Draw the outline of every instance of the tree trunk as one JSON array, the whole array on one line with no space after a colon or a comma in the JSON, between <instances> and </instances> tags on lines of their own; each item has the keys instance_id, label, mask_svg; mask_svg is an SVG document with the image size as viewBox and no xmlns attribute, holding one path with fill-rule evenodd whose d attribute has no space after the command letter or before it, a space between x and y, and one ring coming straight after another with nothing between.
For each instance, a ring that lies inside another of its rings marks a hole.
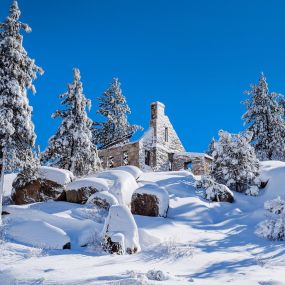
<instances>
[{"instance_id":1,"label":"tree trunk","mask_svg":"<svg viewBox=\"0 0 285 285\"><path fill-rule=\"evenodd\" d=\"M3 201L4 189L4 175L5 169L6 155L6 151L4 146L2 161L1 173L0 188L0 226L2 223L2 212L3 204L2 206Z\"/></svg>"}]
</instances>

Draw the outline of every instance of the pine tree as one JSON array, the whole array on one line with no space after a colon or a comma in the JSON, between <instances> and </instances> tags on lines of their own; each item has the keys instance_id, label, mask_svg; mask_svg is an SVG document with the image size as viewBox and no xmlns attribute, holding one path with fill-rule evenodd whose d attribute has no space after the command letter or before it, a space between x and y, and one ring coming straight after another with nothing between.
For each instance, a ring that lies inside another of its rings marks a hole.
<instances>
[{"instance_id":1,"label":"pine tree","mask_svg":"<svg viewBox=\"0 0 285 285\"><path fill-rule=\"evenodd\" d=\"M219 133L219 141L215 143L214 150L212 154L213 158L212 172L211 174L218 183L224 184L234 191L243 192L251 185L259 173L259 163L255 155L254 149L249 143L252 137L252 134L248 132L240 134L231 134L221 130Z\"/></svg>"},{"instance_id":2,"label":"pine tree","mask_svg":"<svg viewBox=\"0 0 285 285\"><path fill-rule=\"evenodd\" d=\"M91 131L92 121L88 118L86 110L87 106L90 110L91 105L91 101L86 99L83 93L83 89L79 71L76 67L74 70L74 82L68 85L68 91L60 96L62 100L61 104L65 106L64 110L58 110L51 116L54 118L60 117L62 121L55 135L50 138L49 143L44 155L43 159L50 162L54 166L72 171L76 175L84 175L99 169L99 160L96 147L92 142L92 135Z\"/></svg>"},{"instance_id":3,"label":"pine tree","mask_svg":"<svg viewBox=\"0 0 285 285\"><path fill-rule=\"evenodd\" d=\"M2 174L5 172L4 165L6 169L22 169L27 160L31 159L32 151L30 150L34 147L35 137L34 126L31 119L32 108L29 105L27 94L28 89L35 93L33 82L36 78L38 73L42 74L43 70L35 64L34 60L30 58L23 46L23 38L21 34L22 30L29 32L31 31L29 25L19 22L20 12L17 1L14 1L10 7L9 14L5 21L0 24L0 144L1 170ZM5 162L3 157L5 155Z\"/></svg>"},{"instance_id":4,"label":"pine tree","mask_svg":"<svg viewBox=\"0 0 285 285\"><path fill-rule=\"evenodd\" d=\"M208 150L205 152L209 155L212 156L212 152L213 153L216 141L215 140L213 136L212 139L208 147Z\"/></svg>"},{"instance_id":5,"label":"pine tree","mask_svg":"<svg viewBox=\"0 0 285 285\"><path fill-rule=\"evenodd\" d=\"M246 105L247 109L246 113L241 117L245 120L244 125L248 125L248 130L253 133L252 142L256 152L257 157L261 160L285 160L285 123L283 119L284 115L283 98L280 94L270 93L268 87L265 76L262 72L261 74L258 85L251 85L252 89L246 93L251 97L242 103Z\"/></svg>"},{"instance_id":6,"label":"pine tree","mask_svg":"<svg viewBox=\"0 0 285 285\"><path fill-rule=\"evenodd\" d=\"M122 92L118 78L113 78L112 82L108 89L104 92L100 98L98 98L99 102L99 108L97 113L105 117L106 121L102 123L95 123L95 127L93 130L93 135L94 143L98 144L102 148L106 148L113 145L119 144L123 144L129 141L129 140L137 130L142 129L140 126L134 125L130 125L127 118L127 114L131 113L129 106L127 104L126 99Z\"/></svg>"}]
</instances>

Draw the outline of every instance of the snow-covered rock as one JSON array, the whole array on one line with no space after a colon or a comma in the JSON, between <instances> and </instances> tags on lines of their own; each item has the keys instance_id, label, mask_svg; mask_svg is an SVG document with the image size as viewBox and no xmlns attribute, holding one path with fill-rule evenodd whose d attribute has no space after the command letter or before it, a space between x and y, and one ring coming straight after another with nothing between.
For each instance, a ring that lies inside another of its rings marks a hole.
<instances>
[{"instance_id":1,"label":"snow-covered rock","mask_svg":"<svg viewBox=\"0 0 285 285\"><path fill-rule=\"evenodd\" d=\"M114 169L116 170L120 170L125 171L129 173L137 180L142 174L143 173L138 167L130 165L125 165L127 166L121 166Z\"/></svg>"},{"instance_id":2,"label":"snow-covered rock","mask_svg":"<svg viewBox=\"0 0 285 285\"><path fill-rule=\"evenodd\" d=\"M83 188L94 188L98 191L108 191L109 189L107 181L105 179L93 177L85 177L87 178L78 179L70 183L66 186L66 189L67 191L72 190L77 190Z\"/></svg>"},{"instance_id":3,"label":"snow-covered rock","mask_svg":"<svg viewBox=\"0 0 285 285\"><path fill-rule=\"evenodd\" d=\"M13 188L12 199L14 203L19 205L50 200L51 199L57 199L62 193L66 184L70 182L74 179L73 175L70 171L53 167L41 166L38 172L38 178L24 185L20 185L17 183L13 183Z\"/></svg>"},{"instance_id":4,"label":"snow-covered rock","mask_svg":"<svg viewBox=\"0 0 285 285\"><path fill-rule=\"evenodd\" d=\"M102 233L104 244L104 248L108 251L112 253L125 253L132 254L140 251L139 239L138 230L136 223L130 211L126 206L122 205L115 205L110 207L108 217L107 215Z\"/></svg>"},{"instance_id":5,"label":"snow-covered rock","mask_svg":"<svg viewBox=\"0 0 285 285\"><path fill-rule=\"evenodd\" d=\"M107 191L103 191L101 192L97 192L91 195L88 200L87 203L88 204L93 204L99 206L97 207L103 208L108 210L111 206L116 205L118 205L118 202L114 195Z\"/></svg>"},{"instance_id":6,"label":"snow-covered rock","mask_svg":"<svg viewBox=\"0 0 285 285\"><path fill-rule=\"evenodd\" d=\"M169 206L169 197L168 193L165 189L161 188L154 184L146 184L135 191L132 197L131 211L134 214L146 216L157 216L166 217Z\"/></svg>"},{"instance_id":7,"label":"snow-covered rock","mask_svg":"<svg viewBox=\"0 0 285 285\"><path fill-rule=\"evenodd\" d=\"M104 191L108 191L109 189L107 181L105 179L94 177L89 177L85 178L79 179L70 183L66 186L66 200L67 202L78 203L85 203L91 195L97 192Z\"/></svg>"},{"instance_id":8,"label":"snow-covered rock","mask_svg":"<svg viewBox=\"0 0 285 285\"><path fill-rule=\"evenodd\" d=\"M48 249L70 249L70 239L66 233L61 229L43 221L25 221L18 224L13 225L7 229L7 233L8 237L18 242L30 245L36 247Z\"/></svg>"},{"instance_id":9,"label":"snow-covered rock","mask_svg":"<svg viewBox=\"0 0 285 285\"><path fill-rule=\"evenodd\" d=\"M119 170L107 170L109 171L104 171L97 174L96 177L106 179L107 182L109 186L109 192L113 194L117 199L120 205L125 205L129 206L131 203L132 195L134 192L138 187L138 185L133 175L125 171Z\"/></svg>"},{"instance_id":10,"label":"snow-covered rock","mask_svg":"<svg viewBox=\"0 0 285 285\"><path fill-rule=\"evenodd\" d=\"M55 167L41 166L39 170L39 178L49 180L54 182L60 185L65 185L69 183L73 180L74 180L74 176L72 172L68 170L56 168Z\"/></svg>"}]
</instances>

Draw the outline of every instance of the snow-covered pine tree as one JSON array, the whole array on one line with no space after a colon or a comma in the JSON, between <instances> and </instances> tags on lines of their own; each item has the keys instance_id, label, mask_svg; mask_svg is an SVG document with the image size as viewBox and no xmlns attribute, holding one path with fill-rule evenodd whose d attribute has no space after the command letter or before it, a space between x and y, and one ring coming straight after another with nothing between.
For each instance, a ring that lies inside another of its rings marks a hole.
<instances>
[{"instance_id":1,"label":"snow-covered pine tree","mask_svg":"<svg viewBox=\"0 0 285 285\"><path fill-rule=\"evenodd\" d=\"M35 89L32 83L36 78L38 73L42 74L43 70L35 64L34 60L30 58L23 46L23 38L21 34L21 30L28 32L32 31L29 26L19 21L20 13L17 1L14 1L10 7L9 14L5 21L0 24L0 144L1 170L6 171L1 167L5 163L6 168L21 169L30 158L31 152L35 142L35 137L34 126L31 119L32 108L29 106L29 102L27 96L27 90L30 89L35 93ZM5 162L2 161L4 149L5 147Z\"/></svg>"},{"instance_id":2,"label":"snow-covered pine tree","mask_svg":"<svg viewBox=\"0 0 285 285\"><path fill-rule=\"evenodd\" d=\"M214 150L215 144L216 142L213 136L211 140L211 141L208 147L208 151L207 149L206 153L211 156Z\"/></svg>"},{"instance_id":3,"label":"snow-covered pine tree","mask_svg":"<svg viewBox=\"0 0 285 285\"><path fill-rule=\"evenodd\" d=\"M104 92L100 98L96 98L99 100L99 108L97 113L105 117L106 121L102 123L94 123L95 127L93 130L93 137L94 143L98 145L101 148L106 148L113 145L126 143L133 135L137 130L142 129L139 125L130 125L128 121L127 115L131 113L129 106L127 104L126 99L122 92L118 78L114 78L108 89Z\"/></svg>"},{"instance_id":4,"label":"snow-covered pine tree","mask_svg":"<svg viewBox=\"0 0 285 285\"><path fill-rule=\"evenodd\" d=\"M91 101L86 99L86 98L83 94L83 89L79 69L75 68L74 71L74 82L68 85L68 91L60 96L62 100L61 104L66 107L62 110L58 110L51 116L54 118L60 117L62 121L55 135L50 138L48 146L43 157L43 160L48 161L54 166L72 171L76 175L80 176L97 171L100 167L100 161L98 157L96 146L92 142L92 135L91 131L92 121L88 118L86 110L87 106L90 110L91 105Z\"/></svg>"},{"instance_id":5,"label":"snow-covered pine tree","mask_svg":"<svg viewBox=\"0 0 285 285\"><path fill-rule=\"evenodd\" d=\"M240 192L244 192L250 186L251 186L254 180L259 175L259 163L255 155L254 148L250 144L252 134L249 132L238 134L231 134L222 130L219 133L219 141L215 143L214 150L212 154L213 160L212 170L211 174L218 183L225 184L232 190Z\"/></svg>"},{"instance_id":6,"label":"snow-covered pine tree","mask_svg":"<svg viewBox=\"0 0 285 285\"><path fill-rule=\"evenodd\" d=\"M246 113L241 117L245 120L244 125L248 125L248 130L253 133L252 142L251 142L255 149L256 155L260 160L285 160L285 123L283 118L284 116L284 107L282 103L284 98L279 94L269 92L267 81L263 73L262 72L258 84L251 85L251 90L246 92L250 97L241 103L246 105L247 109Z\"/></svg>"},{"instance_id":7,"label":"snow-covered pine tree","mask_svg":"<svg viewBox=\"0 0 285 285\"><path fill-rule=\"evenodd\" d=\"M264 202L264 206L266 219L258 224L256 231L256 234L261 237L263 237L270 240L279 240L284 241L285 239L285 201L283 200L279 197L275 199Z\"/></svg>"}]
</instances>

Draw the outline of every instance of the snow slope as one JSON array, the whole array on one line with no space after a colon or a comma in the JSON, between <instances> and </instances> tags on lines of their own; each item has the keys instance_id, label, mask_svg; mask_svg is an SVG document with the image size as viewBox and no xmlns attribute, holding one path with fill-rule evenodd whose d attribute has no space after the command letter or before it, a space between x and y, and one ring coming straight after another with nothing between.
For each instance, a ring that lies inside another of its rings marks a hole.
<instances>
[{"instance_id":1,"label":"snow slope","mask_svg":"<svg viewBox=\"0 0 285 285\"><path fill-rule=\"evenodd\" d=\"M61 202L38 203L29 205L4 207L12 214L4 218L7 227L21 221L41 220L66 232L71 241L71 250L40 250L14 241L4 233L5 242L0 243L0 284L70 284L170 284L174 285L187 284L229 284L278 285L285 284L285 243L268 241L258 237L254 233L256 225L264 218L263 203L268 199L274 198L278 195L284 198L285 172L285 163L277 162L264 162L262 175L270 178L270 182L257 198L236 193L234 204L224 203L210 203L202 198L199 192L194 189L195 177L186 171L175 172L143 173L138 180L139 186L154 183L169 192L170 206L167 218L138 216L134 217L138 227L141 252L134 255L112 256L103 252L98 245L97 235L102 231L104 221L100 220L95 210L87 205L80 205ZM90 246L80 247L89 242L93 242ZM160 275L163 281L155 281Z\"/></svg>"}]
</instances>

